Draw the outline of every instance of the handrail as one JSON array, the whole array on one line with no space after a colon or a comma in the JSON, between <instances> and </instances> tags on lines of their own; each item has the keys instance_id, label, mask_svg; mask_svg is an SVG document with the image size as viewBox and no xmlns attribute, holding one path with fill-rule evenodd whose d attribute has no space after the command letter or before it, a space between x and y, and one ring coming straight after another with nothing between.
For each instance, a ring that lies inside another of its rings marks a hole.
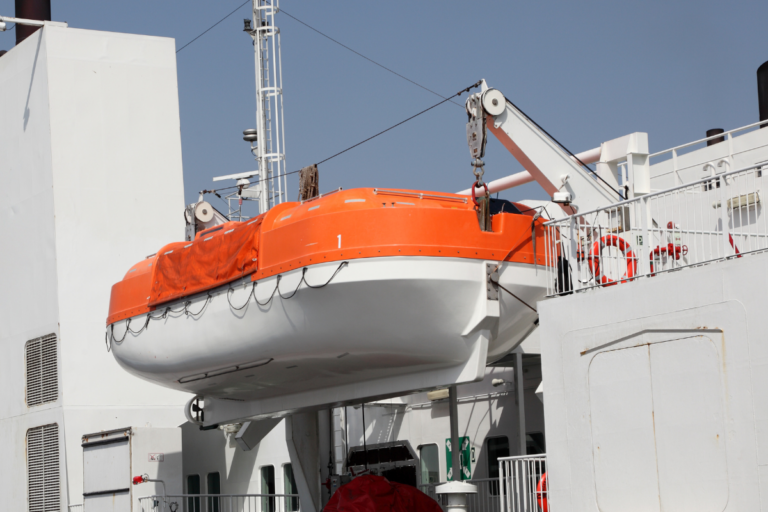
<instances>
[{"instance_id":1,"label":"handrail","mask_svg":"<svg viewBox=\"0 0 768 512\"><path fill-rule=\"evenodd\" d=\"M607 209L617 208L641 201L669 194L685 188L689 188L698 184L704 184L722 178L727 178L733 175L747 171L764 167L768 167L768 162L756 164L732 171L707 177L663 190L647 194L587 211L587 212L579 212L563 218L546 222L543 226L548 226L556 224L573 217L585 216L603 211Z\"/></svg>"},{"instance_id":2,"label":"handrail","mask_svg":"<svg viewBox=\"0 0 768 512\"><path fill-rule=\"evenodd\" d=\"M718 138L759 126L764 124L768 124L768 120L764 120L734 129L708 137L671 148L655 153L649 155L649 158L651 158L699 144L711 140Z\"/></svg>"}]
</instances>

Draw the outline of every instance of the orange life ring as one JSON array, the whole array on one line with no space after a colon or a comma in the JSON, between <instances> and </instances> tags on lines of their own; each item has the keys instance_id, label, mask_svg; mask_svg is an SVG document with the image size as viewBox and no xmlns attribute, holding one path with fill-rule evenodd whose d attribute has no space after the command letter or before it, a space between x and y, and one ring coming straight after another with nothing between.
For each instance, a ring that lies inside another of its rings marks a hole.
<instances>
[{"instance_id":1,"label":"orange life ring","mask_svg":"<svg viewBox=\"0 0 768 512\"><path fill-rule=\"evenodd\" d=\"M594 242L588 258L588 263L591 271L597 280L603 285L610 286L617 282L601 273L600 262L601 253L603 248L610 246L616 247L623 254L627 261L627 270L619 282L625 282L634 278L637 272L637 259L629 244L623 238L612 234L603 236L600 240Z\"/></svg>"},{"instance_id":2,"label":"orange life ring","mask_svg":"<svg viewBox=\"0 0 768 512\"><path fill-rule=\"evenodd\" d=\"M547 473L545 472L542 476L537 485L536 492L536 496L537 502L542 512L548 512L547 487Z\"/></svg>"}]
</instances>

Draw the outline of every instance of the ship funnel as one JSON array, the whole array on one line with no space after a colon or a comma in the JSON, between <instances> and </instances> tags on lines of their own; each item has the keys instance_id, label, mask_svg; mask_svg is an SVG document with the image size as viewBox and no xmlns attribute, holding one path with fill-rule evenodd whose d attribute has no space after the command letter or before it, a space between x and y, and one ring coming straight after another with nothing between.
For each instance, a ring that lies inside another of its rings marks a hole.
<instances>
[{"instance_id":1,"label":"ship funnel","mask_svg":"<svg viewBox=\"0 0 768 512\"><path fill-rule=\"evenodd\" d=\"M15 0L15 17L25 19L47 21L51 21L51 4L50 0ZM20 25L16 25L16 44L19 44L37 30L39 27Z\"/></svg>"},{"instance_id":2,"label":"ship funnel","mask_svg":"<svg viewBox=\"0 0 768 512\"><path fill-rule=\"evenodd\" d=\"M712 137L716 135L724 133L724 129L720 128L713 128L715 129L710 129L706 131L706 138ZM707 146L714 145L725 141L725 137L716 137L718 138L711 139L707 141Z\"/></svg>"},{"instance_id":3,"label":"ship funnel","mask_svg":"<svg viewBox=\"0 0 768 512\"><path fill-rule=\"evenodd\" d=\"M764 121L768 120L768 61L766 61L758 68L757 73L758 89L759 111L760 121ZM761 128L765 128L767 125L762 125Z\"/></svg>"}]
</instances>

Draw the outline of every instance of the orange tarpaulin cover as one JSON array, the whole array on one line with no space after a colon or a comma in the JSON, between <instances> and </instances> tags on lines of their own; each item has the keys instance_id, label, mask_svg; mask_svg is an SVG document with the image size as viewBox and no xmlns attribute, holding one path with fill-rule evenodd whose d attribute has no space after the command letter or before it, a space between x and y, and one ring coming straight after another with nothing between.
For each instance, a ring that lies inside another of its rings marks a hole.
<instances>
[{"instance_id":1,"label":"orange tarpaulin cover","mask_svg":"<svg viewBox=\"0 0 768 512\"><path fill-rule=\"evenodd\" d=\"M363 475L354 479L349 483L340 487L334 494L324 508L322 512L443 512L439 504L434 500L414 487L389 481L383 477L372 475Z\"/></svg>"},{"instance_id":2,"label":"orange tarpaulin cover","mask_svg":"<svg viewBox=\"0 0 768 512\"><path fill-rule=\"evenodd\" d=\"M168 245L159 252L153 272L152 287L148 305L153 306L179 298L212 289L252 273L257 270L257 263L260 229L263 217L259 217L253 223L227 223L217 230L213 228L200 233L194 242L181 242Z\"/></svg>"}]
</instances>

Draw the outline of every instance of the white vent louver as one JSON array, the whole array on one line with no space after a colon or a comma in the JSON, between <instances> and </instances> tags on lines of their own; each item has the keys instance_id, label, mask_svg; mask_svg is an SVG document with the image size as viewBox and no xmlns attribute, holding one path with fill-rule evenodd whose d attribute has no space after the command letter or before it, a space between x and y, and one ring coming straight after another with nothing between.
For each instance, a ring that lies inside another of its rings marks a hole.
<instances>
[{"instance_id":1,"label":"white vent louver","mask_svg":"<svg viewBox=\"0 0 768 512\"><path fill-rule=\"evenodd\" d=\"M27 433L27 440L28 508L29 512L47 512L60 511L61 501L60 490L58 425L54 424L29 429Z\"/></svg>"},{"instance_id":2,"label":"white vent louver","mask_svg":"<svg viewBox=\"0 0 768 512\"><path fill-rule=\"evenodd\" d=\"M28 407L56 401L58 397L57 347L55 333L31 340L26 345L26 401Z\"/></svg>"}]
</instances>

